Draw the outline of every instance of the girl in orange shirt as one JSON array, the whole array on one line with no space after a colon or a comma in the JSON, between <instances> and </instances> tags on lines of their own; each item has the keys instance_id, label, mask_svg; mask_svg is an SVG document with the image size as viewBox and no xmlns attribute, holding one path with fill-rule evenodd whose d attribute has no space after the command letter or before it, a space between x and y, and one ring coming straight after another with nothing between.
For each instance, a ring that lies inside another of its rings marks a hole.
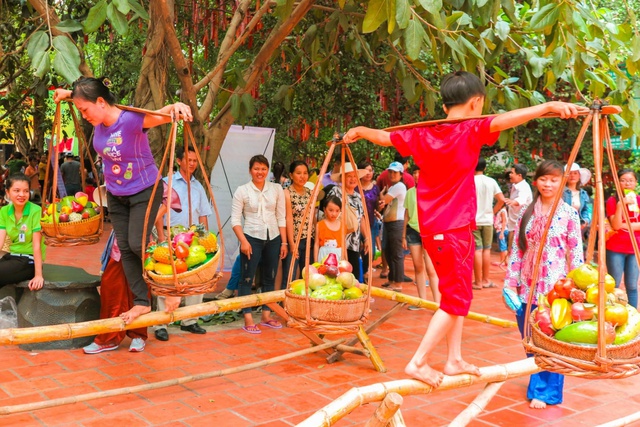
<instances>
[{"instance_id":1,"label":"girl in orange shirt","mask_svg":"<svg viewBox=\"0 0 640 427\"><path fill-rule=\"evenodd\" d=\"M334 253L340 260L342 257L342 249L341 222L339 218L341 213L342 205L341 200L337 197L333 196L328 198L324 210L325 218L319 221L316 226L316 237L314 247L314 259L320 262L330 253Z\"/></svg>"}]
</instances>

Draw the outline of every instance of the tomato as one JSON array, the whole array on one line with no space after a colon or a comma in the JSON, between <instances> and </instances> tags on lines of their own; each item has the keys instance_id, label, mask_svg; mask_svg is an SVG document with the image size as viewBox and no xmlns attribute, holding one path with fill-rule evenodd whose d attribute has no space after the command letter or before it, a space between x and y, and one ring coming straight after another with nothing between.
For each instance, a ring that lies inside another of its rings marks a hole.
<instances>
[{"instance_id":1,"label":"tomato","mask_svg":"<svg viewBox=\"0 0 640 427\"><path fill-rule=\"evenodd\" d=\"M184 259L188 257L189 253L189 247L184 243L181 242L176 245L175 244L174 253L178 259Z\"/></svg>"},{"instance_id":2,"label":"tomato","mask_svg":"<svg viewBox=\"0 0 640 427\"><path fill-rule=\"evenodd\" d=\"M553 303L553 301L559 297L558 293L554 290L551 290L547 295L547 300L550 307Z\"/></svg>"},{"instance_id":3,"label":"tomato","mask_svg":"<svg viewBox=\"0 0 640 427\"><path fill-rule=\"evenodd\" d=\"M615 326L623 325L627 322L628 318L628 312L625 306L621 304L613 304L615 305L610 305L605 308L605 321L609 322Z\"/></svg>"},{"instance_id":4,"label":"tomato","mask_svg":"<svg viewBox=\"0 0 640 427\"><path fill-rule=\"evenodd\" d=\"M185 261L181 259L178 259L174 261L175 266L175 270L176 274L179 274L184 272L187 271L188 267Z\"/></svg>"},{"instance_id":5,"label":"tomato","mask_svg":"<svg viewBox=\"0 0 640 427\"><path fill-rule=\"evenodd\" d=\"M571 290L575 288L575 284L571 278L560 278L554 285L554 289L558 295L562 298L569 299L570 297Z\"/></svg>"}]
</instances>

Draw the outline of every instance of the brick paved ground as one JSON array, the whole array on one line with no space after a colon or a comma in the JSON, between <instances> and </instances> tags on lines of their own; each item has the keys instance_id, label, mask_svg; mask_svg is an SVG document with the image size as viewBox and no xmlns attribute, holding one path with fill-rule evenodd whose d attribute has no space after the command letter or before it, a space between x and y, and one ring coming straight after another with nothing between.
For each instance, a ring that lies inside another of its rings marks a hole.
<instances>
[{"instance_id":1,"label":"brick paved ground","mask_svg":"<svg viewBox=\"0 0 640 427\"><path fill-rule=\"evenodd\" d=\"M415 350L431 317L431 312L402 310L370 335L389 371L384 374L377 373L366 358L348 354L343 361L329 365L320 353L246 372L137 394L106 398L48 409L0 417L1 426L75 426L79 427L160 426L288 426L296 424L352 387L405 378L403 367ZM201 336L182 332L176 327L170 327L170 342L159 342L151 335L144 353L134 354L127 352L128 338L119 350L90 356L79 350L63 350L32 353L13 347L0 348L0 406L20 404L164 380L246 364L309 347L309 341L293 329L271 330L264 327L262 335L249 335L240 329L242 324L238 322L220 327L206 326L208 334ZM596 425L640 410L640 376L621 380L586 380L566 378L565 403L545 410L531 410L525 400L527 378L516 379L505 384L483 414L471 426ZM524 357L518 332L468 320L465 324L463 351L466 359L480 366L516 361ZM446 425L471 401L483 387L479 385L468 388L405 398L401 411L409 426ZM49 248L47 261L51 263L79 266L94 274L99 271L98 258L102 245L73 248ZM509 319L513 318L501 303L499 288L477 291L471 310ZM353 411L337 425L363 425L375 408L374 404ZM393 307L393 302L377 299L373 305L372 320ZM431 360L436 367L444 365L446 351L444 344ZM414 285L404 284L404 293L416 295ZM496 268L492 273L494 281L499 282L503 273ZM413 275L411 262L407 257L407 275Z\"/></svg>"}]
</instances>

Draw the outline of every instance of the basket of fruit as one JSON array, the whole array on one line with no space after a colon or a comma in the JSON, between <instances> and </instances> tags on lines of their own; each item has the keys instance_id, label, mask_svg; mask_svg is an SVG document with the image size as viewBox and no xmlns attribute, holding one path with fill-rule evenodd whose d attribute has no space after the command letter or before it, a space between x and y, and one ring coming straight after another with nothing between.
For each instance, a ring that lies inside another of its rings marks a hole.
<instances>
[{"instance_id":1,"label":"basket of fruit","mask_svg":"<svg viewBox=\"0 0 640 427\"><path fill-rule=\"evenodd\" d=\"M325 332L342 332L357 329L366 319L368 312L367 297L360 288L358 281L352 273L352 266L345 260L338 261L335 254L329 254L326 260L322 263L314 263L303 269L303 278L291 282L285 293L284 305L289 317L288 326L309 329L321 329ZM306 279L308 276L308 286Z\"/></svg>"},{"instance_id":2,"label":"basket of fruit","mask_svg":"<svg viewBox=\"0 0 640 427\"><path fill-rule=\"evenodd\" d=\"M628 305L625 292L615 288L615 280L607 274L604 281L605 298L604 323L606 358L601 358L598 350L599 325L597 320L600 297L598 283L599 271L591 265L584 264L569 273L567 277L557 281L553 289L545 296L539 296L538 307L530 314L529 321L531 328L531 341L525 343L526 350L535 354L538 365L546 370L591 378L618 378L638 374L640 359L640 315L634 306Z\"/></svg>"},{"instance_id":3,"label":"basket of fruit","mask_svg":"<svg viewBox=\"0 0 640 427\"><path fill-rule=\"evenodd\" d=\"M88 244L95 243L99 240L102 229L102 212L100 207L94 202L88 200L88 195L83 192L79 192L72 196L67 196L56 202L45 204L41 219L41 226L47 245L56 246L72 244Z\"/></svg>"},{"instance_id":4,"label":"basket of fruit","mask_svg":"<svg viewBox=\"0 0 640 427\"><path fill-rule=\"evenodd\" d=\"M144 276L154 294L164 296L180 296L201 294L213 291L221 275L217 272L220 260L220 252L216 235L206 229L202 224L191 226L188 230L184 227L178 226L171 227L171 242L156 243L152 241L147 247L144 265Z\"/></svg>"}]
</instances>

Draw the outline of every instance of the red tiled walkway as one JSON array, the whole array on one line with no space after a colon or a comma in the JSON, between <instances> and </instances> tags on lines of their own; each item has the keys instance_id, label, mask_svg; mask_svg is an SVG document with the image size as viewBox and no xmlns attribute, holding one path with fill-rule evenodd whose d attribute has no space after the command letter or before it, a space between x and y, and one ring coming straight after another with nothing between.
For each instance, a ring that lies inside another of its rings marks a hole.
<instances>
[{"instance_id":1,"label":"red tiled walkway","mask_svg":"<svg viewBox=\"0 0 640 427\"><path fill-rule=\"evenodd\" d=\"M233 426L288 426L296 424L352 387L405 378L403 367L415 350L431 316L430 312L403 309L369 336L389 370L384 374L377 373L366 358L348 354L338 363L328 365L322 352L250 371L137 394L107 398L42 410L0 417L1 426L72 426L76 427L161 426ZM309 341L293 329L271 330L264 327L261 335L245 334L237 323L211 328L206 336L191 335L171 326L169 342L159 342L151 335L144 353L132 354L127 352L128 338L119 350L96 355L84 355L81 350L63 350L32 353L13 347L0 348L0 406L13 405L136 385L237 366L309 347ZM640 411L640 376L621 380L588 380L566 378L565 403L545 410L531 410L525 400L527 378L507 382L473 426L538 426L542 425L591 426ZM463 341L463 351L466 359L480 366L516 361L524 357L518 331L466 320ZM477 386L427 395L405 397L402 407L403 418L409 426L445 425L471 402L483 386ZM48 262L82 267L93 273L98 273L100 245L72 248L49 248ZM499 288L476 291L472 310L508 319L513 319L501 302ZM349 414L338 425L362 425L375 409L375 405L368 405ZM376 298L371 319L375 319L393 306L392 302ZM446 356L445 343L431 360L435 366L442 366ZM416 296L414 285L404 284L404 292ZM411 262L407 257L407 274L412 275ZM502 273L496 269L493 280L498 281Z\"/></svg>"}]
</instances>

